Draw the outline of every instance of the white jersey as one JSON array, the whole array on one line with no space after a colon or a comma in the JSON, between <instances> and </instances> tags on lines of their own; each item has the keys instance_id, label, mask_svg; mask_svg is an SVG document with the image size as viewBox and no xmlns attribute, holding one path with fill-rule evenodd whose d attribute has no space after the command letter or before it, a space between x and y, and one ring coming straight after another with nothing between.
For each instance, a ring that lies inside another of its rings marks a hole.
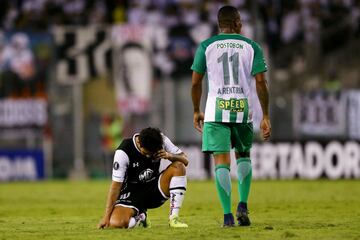
<instances>
[{"instance_id":1,"label":"white jersey","mask_svg":"<svg viewBox=\"0 0 360 240\"><path fill-rule=\"evenodd\" d=\"M190 69L201 74L207 73L208 85L208 92L205 113L205 122L220 122L243 123L252 122L252 112L250 99L252 86L255 84L254 77L257 73L265 72L267 69L261 47L255 42L239 34L220 34L206 40L201 43L196 52L193 65Z\"/></svg>"}]
</instances>

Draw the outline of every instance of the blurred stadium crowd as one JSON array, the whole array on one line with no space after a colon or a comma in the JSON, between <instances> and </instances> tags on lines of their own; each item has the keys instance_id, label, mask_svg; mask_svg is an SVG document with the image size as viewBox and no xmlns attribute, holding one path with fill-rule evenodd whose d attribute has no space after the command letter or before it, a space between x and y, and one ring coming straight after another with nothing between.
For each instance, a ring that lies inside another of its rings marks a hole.
<instances>
[{"instance_id":1,"label":"blurred stadium crowd","mask_svg":"<svg viewBox=\"0 0 360 240\"><path fill-rule=\"evenodd\" d=\"M313 42L319 30L338 26L342 28L342 32L336 31L341 37L345 33L359 35L360 7L360 2L355 0L297 0L293 1L279 0L260 0L256 1L244 0L220 0L212 1L206 0L202 1L198 0L193 1L187 0L153 0L149 1L143 0L93 0L89 1L83 0L4 0L0 2L0 25L2 29L9 30L47 30L56 25L76 25L128 23L133 24L157 24L169 27L182 23L188 26L196 25L202 22L216 25L218 8L225 4L230 4L239 8L245 27L254 28L255 17L261 19L266 40L272 53L276 52L280 47L302 40ZM250 38L254 31L250 29Z\"/></svg>"},{"instance_id":2,"label":"blurred stadium crowd","mask_svg":"<svg viewBox=\"0 0 360 240\"><path fill-rule=\"evenodd\" d=\"M172 29L178 33L194 26L202 26L201 31L207 31L216 32L216 16L218 8L226 3L236 6L240 10L242 18L244 35L264 43L269 52L272 67L285 68L293 67L295 72L301 72L313 69L317 70L320 57L344 46L352 39L358 39L360 34L360 2L355 0L298 0L294 1L278 0L259 0L255 1L241 0L192 1L188 0L154 0L150 1L142 0L93 0L89 1L79 0L5 0L0 2L0 28L6 31L50 31L52 27L58 25L81 26L118 24L122 23L156 25ZM332 70L330 75L335 75L336 70Z\"/></svg>"},{"instance_id":3,"label":"blurred stadium crowd","mask_svg":"<svg viewBox=\"0 0 360 240\"><path fill-rule=\"evenodd\" d=\"M265 22L268 39L274 43L274 48L278 47L280 42L287 43L317 29L335 25L347 18L351 23L351 31L359 32L359 2L355 0L297 0L293 1L277 0L260 0L256 1L244 0L218 0L214 1L206 0L202 1L198 0L124 0L47 0L4 0L0 3L1 9L0 16L2 28L7 30L18 29L48 30L52 25L75 25L127 23L139 24L152 23L170 26L183 22L187 25L195 25L202 21L216 24L218 8L226 4L236 6L240 11L244 22L252 22L254 17L259 17ZM259 8L260 12L258 16L254 16L251 10L254 6Z\"/></svg>"}]
</instances>

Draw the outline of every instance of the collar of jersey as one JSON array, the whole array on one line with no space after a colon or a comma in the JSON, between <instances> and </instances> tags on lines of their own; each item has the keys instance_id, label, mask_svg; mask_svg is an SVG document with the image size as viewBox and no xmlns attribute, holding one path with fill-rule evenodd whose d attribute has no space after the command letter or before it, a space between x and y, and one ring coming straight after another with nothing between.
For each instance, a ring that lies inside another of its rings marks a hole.
<instances>
[{"instance_id":1,"label":"collar of jersey","mask_svg":"<svg viewBox=\"0 0 360 240\"><path fill-rule=\"evenodd\" d=\"M223 32L219 33L219 35L240 35L242 34L234 33L221 33Z\"/></svg>"}]
</instances>

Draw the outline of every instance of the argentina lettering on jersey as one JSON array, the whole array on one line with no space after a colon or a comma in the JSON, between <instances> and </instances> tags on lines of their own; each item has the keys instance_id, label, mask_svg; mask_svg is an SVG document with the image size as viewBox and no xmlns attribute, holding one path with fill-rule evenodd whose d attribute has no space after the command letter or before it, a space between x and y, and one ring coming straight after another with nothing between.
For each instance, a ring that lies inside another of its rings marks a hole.
<instances>
[{"instance_id":1,"label":"argentina lettering on jersey","mask_svg":"<svg viewBox=\"0 0 360 240\"><path fill-rule=\"evenodd\" d=\"M225 34L221 33L202 42L197 49L191 69L201 74L207 74L208 86L208 90L205 113L205 122L219 122L242 123L252 122L251 94L255 84L254 76L258 73L265 72L267 68L261 47L254 41L239 34Z\"/></svg>"}]
</instances>

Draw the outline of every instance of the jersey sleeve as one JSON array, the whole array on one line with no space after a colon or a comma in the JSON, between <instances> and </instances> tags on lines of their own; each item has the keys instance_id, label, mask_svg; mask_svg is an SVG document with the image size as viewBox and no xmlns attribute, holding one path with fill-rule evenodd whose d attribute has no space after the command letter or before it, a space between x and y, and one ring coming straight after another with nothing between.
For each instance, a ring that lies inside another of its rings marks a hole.
<instances>
[{"instance_id":1,"label":"jersey sleeve","mask_svg":"<svg viewBox=\"0 0 360 240\"><path fill-rule=\"evenodd\" d=\"M125 178L126 173L129 163L129 158L127 154L122 150L116 150L115 152L113 165L112 176L112 180L116 182L123 182Z\"/></svg>"},{"instance_id":2,"label":"jersey sleeve","mask_svg":"<svg viewBox=\"0 0 360 240\"><path fill-rule=\"evenodd\" d=\"M196 72L202 74L204 74L206 70L206 61L205 48L203 44L200 44L196 51L194 58L193 65L192 63L191 69Z\"/></svg>"},{"instance_id":3,"label":"jersey sleeve","mask_svg":"<svg viewBox=\"0 0 360 240\"><path fill-rule=\"evenodd\" d=\"M252 46L254 51L254 55L252 67L251 72L252 75L254 76L259 73L267 71L267 67L263 53L263 51L261 47L255 42L253 42Z\"/></svg>"},{"instance_id":4,"label":"jersey sleeve","mask_svg":"<svg viewBox=\"0 0 360 240\"><path fill-rule=\"evenodd\" d=\"M164 150L170 153L174 154L178 154L182 153L181 149L176 146L176 145L171 142L171 141L167 136L163 135L164 145Z\"/></svg>"}]
</instances>

